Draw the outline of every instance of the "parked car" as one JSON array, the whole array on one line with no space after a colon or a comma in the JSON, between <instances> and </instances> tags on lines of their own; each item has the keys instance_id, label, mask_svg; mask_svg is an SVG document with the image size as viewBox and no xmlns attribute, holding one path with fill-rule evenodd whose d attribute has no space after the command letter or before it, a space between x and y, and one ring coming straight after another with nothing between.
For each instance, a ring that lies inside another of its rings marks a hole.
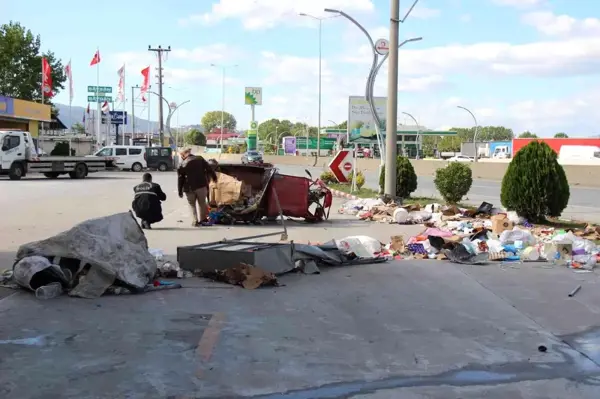
<instances>
[{"instance_id":1,"label":"parked car","mask_svg":"<svg viewBox=\"0 0 600 399\"><path fill-rule=\"evenodd\" d=\"M471 157L466 156L462 155L457 155L448 159L449 162L474 162L474 159Z\"/></svg>"},{"instance_id":2,"label":"parked car","mask_svg":"<svg viewBox=\"0 0 600 399\"><path fill-rule=\"evenodd\" d=\"M131 170L135 172L139 172L146 168L146 161L144 158L144 147L136 146L111 145L103 148L98 151L92 156L111 157L117 158L115 163L118 168L122 170Z\"/></svg>"},{"instance_id":3,"label":"parked car","mask_svg":"<svg viewBox=\"0 0 600 399\"><path fill-rule=\"evenodd\" d=\"M146 147L145 150L144 158L146 161L148 170L149 169L161 171L169 171L174 169L173 150L169 147Z\"/></svg>"},{"instance_id":4,"label":"parked car","mask_svg":"<svg viewBox=\"0 0 600 399\"><path fill-rule=\"evenodd\" d=\"M244 153L241 159L242 164L262 164L263 162L263 158L261 153L257 151L249 151L245 153Z\"/></svg>"}]
</instances>

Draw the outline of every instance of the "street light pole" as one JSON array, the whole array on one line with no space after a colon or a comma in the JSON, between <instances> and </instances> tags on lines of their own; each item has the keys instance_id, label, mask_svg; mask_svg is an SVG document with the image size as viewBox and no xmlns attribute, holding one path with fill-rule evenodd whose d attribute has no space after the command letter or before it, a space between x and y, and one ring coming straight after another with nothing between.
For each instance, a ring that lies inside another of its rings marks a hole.
<instances>
[{"instance_id":1,"label":"street light pole","mask_svg":"<svg viewBox=\"0 0 600 399\"><path fill-rule=\"evenodd\" d=\"M227 65L218 65L214 63L210 65L213 67L222 68L222 99L221 116L220 139L220 153L223 154L223 135L224 123L225 103L225 92L226 84L225 86L226 78L226 69L229 67L237 67L237 65L225 66Z\"/></svg>"},{"instance_id":2,"label":"street light pole","mask_svg":"<svg viewBox=\"0 0 600 399\"><path fill-rule=\"evenodd\" d=\"M318 21L319 25L319 63L318 86L318 121L317 144L317 158L321 157L320 156L320 140L321 128L322 106L322 24L323 20L338 17L338 15L328 17L324 18L317 17L309 14L304 13L300 13L299 15L305 17L311 18Z\"/></svg>"},{"instance_id":3,"label":"street light pole","mask_svg":"<svg viewBox=\"0 0 600 399\"><path fill-rule=\"evenodd\" d=\"M417 161L420 157L419 156L419 146L420 130L420 126L418 122L415 117L411 114L406 112L402 112L402 114L406 115L411 118L414 122L417 128L416 144L417 148L417 153L416 157Z\"/></svg>"},{"instance_id":4,"label":"street light pole","mask_svg":"<svg viewBox=\"0 0 600 399\"><path fill-rule=\"evenodd\" d=\"M475 151L474 162L478 162L478 150L477 146L478 130L478 122L475 116L470 110L463 106L458 106L456 107L464 110L470 114L474 121L475 125L475 131L473 140L474 142L474 149Z\"/></svg>"}]
</instances>

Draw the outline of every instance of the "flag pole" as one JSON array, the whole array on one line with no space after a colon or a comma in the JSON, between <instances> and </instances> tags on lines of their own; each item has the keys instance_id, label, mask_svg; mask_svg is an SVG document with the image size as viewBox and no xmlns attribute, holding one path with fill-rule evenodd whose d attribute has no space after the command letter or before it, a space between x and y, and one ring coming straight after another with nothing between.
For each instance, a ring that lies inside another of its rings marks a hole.
<instances>
[{"instance_id":1,"label":"flag pole","mask_svg":"<svg viewBox=\"0 0 600 399\"><path fill-rule=\"evenodd\" d=\"M96 93L97 111L97 115L96 113L97 119L97 124L96 129L97 127L97 144L98 148L97 149L99 150L101 146L100 144L101 134L101 122L100 107L101 107L99 99L100 74L100 72L99 68L100 62L97 62L96 66L97 68L97 78ZM99 55L99 47L97 47L97 51L96 54Z\"/></svg>"},{"instance_id":2,"label":"flag pole","mask_svg":"<svg viewBox=\"0 0 600 399\"><path fill-rule=\"evenodd\" d=\"M41 68L42 72L41 77L42 80L41 85L41 103L43 106L44 102L44 57L42 57L41 62ZM39 134L38 139L38 154L40 153L42 138L44 134L44 123L45 122L41 121L41 134Z\"/></svg>"},{"instance_id":3,"label":"flag pole","mask_svg":"<svg viewBox=\"0 0 600 399\"><path fill-rule=\"evenodd\" d=\"M151 109L150 105L151 97L152 96L148 95L148 129L147 142L147 146L150 147L151 145L151 123L150 119L151 115ZM146 92L149 93L149 91Z\"/></svg>"},{"instance_id":4,"label":"flag pole","mask_svg":"<svg viewBox=\"0 0 600 399\"><path fill-rule=\"evenodd\" d=\"M126 84L126 73L127 69L126 67L126 63L124 63L123 68L123 81L122 85L123 99L123 118L122 122L123 122L121 131L122 137L122 145L126 145L125 136L125 135L127 128L126 117L125 117L127 110L127 104L126 99L127 95Z\"/></svg>"},{"instance_id":5,"label":"flag pole","mask_svg":"<svg viewBox=\"0 0 600 399\"><path fill-rule=\"evenodd\" d=\"M71 58L69 61L69 112L69 119L71 123L71 135L73 134L73 130L72 129L73 125L72 114L72 100L73 96L72 89L72 71Z\"/></svg>"}]
</instances>

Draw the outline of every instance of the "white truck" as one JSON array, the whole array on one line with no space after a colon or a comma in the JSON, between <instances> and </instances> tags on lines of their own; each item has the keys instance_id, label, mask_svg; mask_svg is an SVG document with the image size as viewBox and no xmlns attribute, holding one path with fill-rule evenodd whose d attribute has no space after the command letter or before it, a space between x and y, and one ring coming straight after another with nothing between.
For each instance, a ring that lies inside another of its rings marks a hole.
<instances>
[{"instance_id":1,"label":"white truck","mask_svg":"<svg viewBox=\"0 0 600 399\"><path fill-rule=\"evenodd\" d=\"M116 169L115 158L109 157L88 157L66 156L44 156L38 157L34 142L29 132L10 130L0 130L0 176L7 175L12 180L19 180L29 174L40 173L49 178L55 178L67 173L72 179L84 179L89 173Z\"/></svg>"}]
</instances>

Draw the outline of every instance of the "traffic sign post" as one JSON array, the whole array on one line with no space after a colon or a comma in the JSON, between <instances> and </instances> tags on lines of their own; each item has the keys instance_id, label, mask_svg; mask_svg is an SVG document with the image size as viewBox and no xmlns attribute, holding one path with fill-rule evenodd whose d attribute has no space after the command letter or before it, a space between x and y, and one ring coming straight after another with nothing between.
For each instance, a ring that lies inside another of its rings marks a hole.
<instances>
[{"instance_id":1,"label":"traffic sign post","mask_svg":"<svg viewBox=\"0 0 600 399\"><path fill-rule=\"evenodd\" d=\"M100 103L108 102L111 103L113 102L113 98L110 96L88 96L88 102L95 103L95 102Z\"/></svg>"},{"instance_id":2,"label":"traffic sign post","mask_svg":"<svg viewBox=\"0 0 600 399\"><path fill-rule=\"evenodd\" d=\"M110 94L112 93L112 87L106 86L88 86L88 93Z\"/></svg>"},{"instance_id":3,"label":"traffic sign post","mask_svg":"<svg viewBox=\"0 0 600 399\"><path fill-rule=\"evenodd\" d=\"M380 55L385 55L389 53L389 41L386 39L378 39L375 44L375 48L376 52Z\"/></svg>"},{"instance_id":4,"label":"traffic sign post","mask_svg":"<svg viewBox=\"0 0 600 399\"><path fill-rule=\"evenodd\" d=\"M337 152L336 156L333 159L329 164L329 168L333 174L340 183L349 183L349 177L352 173L353 169L353 159L351 151L347 150L342 150Z\"/></svg>"}]
</instances>

